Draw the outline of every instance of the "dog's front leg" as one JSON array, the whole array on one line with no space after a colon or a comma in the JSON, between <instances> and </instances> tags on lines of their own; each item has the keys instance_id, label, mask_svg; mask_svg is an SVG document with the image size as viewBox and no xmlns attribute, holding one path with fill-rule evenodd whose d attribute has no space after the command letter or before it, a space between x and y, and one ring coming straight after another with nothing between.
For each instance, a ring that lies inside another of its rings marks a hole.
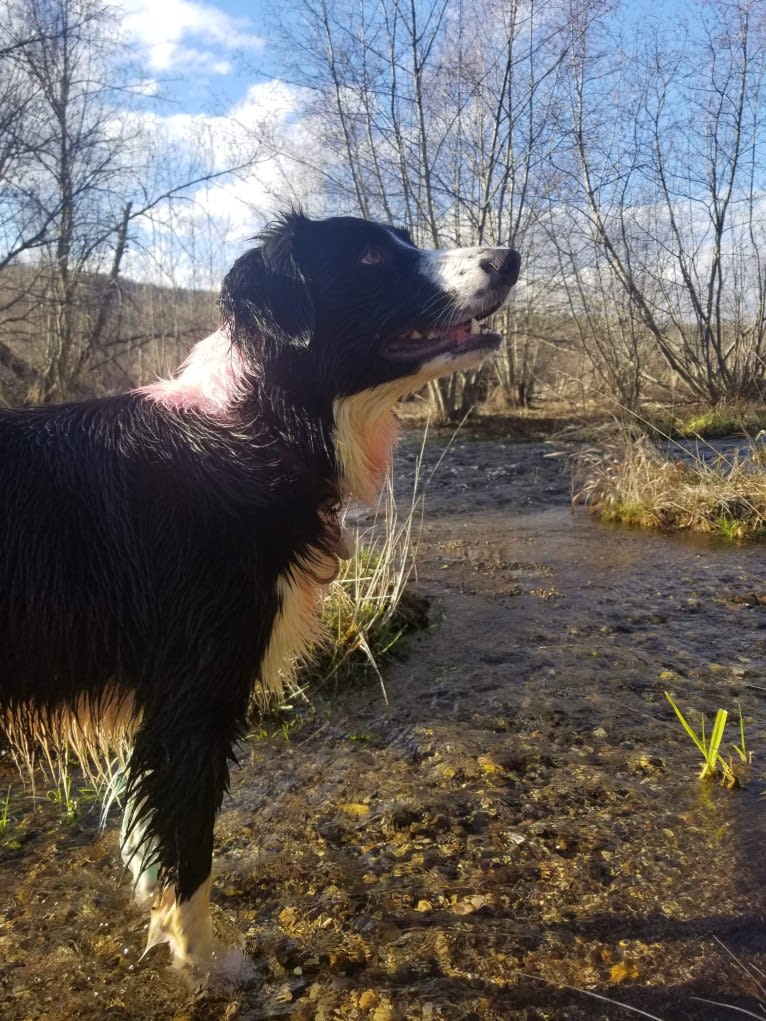
<instances>
[{"instance_id":1,"label":"dog's front leg","mask_svg":"<svg viewBox=\"0 0 766 1021\"><path fill-rule=\"evenodd\" d=\"M236 728L235 721L222 719L224 711L220 705L208 708L204 725L198 719L194 725L181 729L170 711L159 719L145 718L137 735L128 777L128 825L124 832L123 855L133 851L134 877L149 877L148 888L154 880L153 869L158 868L158 883L152 906L146 952L160 943L169 944L174 964L198 977L213 975L233 982L241 978L243 955L215 943L210 912L210 895L214 823L228 780L228 763L231 758ZM132 836L134 847L126 847Z\"/></svg>"}]
</instances>

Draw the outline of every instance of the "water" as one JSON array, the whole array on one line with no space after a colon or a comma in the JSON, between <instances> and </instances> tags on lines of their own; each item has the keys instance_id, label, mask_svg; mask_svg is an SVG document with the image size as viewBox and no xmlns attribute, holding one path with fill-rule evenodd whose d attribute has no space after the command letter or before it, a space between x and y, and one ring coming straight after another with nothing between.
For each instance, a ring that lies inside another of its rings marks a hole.
<instances>
[{"instance_id":1,"label":"water","mask_svg":"<svg viewBox=\"0 0 766 1021\"><path fill-rule=\"evenodd\" d=\"M431 627L410 640L405 654L385 670L386 704L377 683L306 709L294 721L268 723L245 751L219 825L215 888L217 928L233 942L245 940L258 980L238 994L195 1002L158 953L141 963L146 919L127 905L113 828L100 838L89 815L73 826L59 823L51 806L18 822L23 846L0 851L0 973L4 1018L336 1018L573 1021L636 1016L575 989L589 990L664 1018L718 1021L732 1015L702 998L757 1011L761 994L744 969L766 968L763 764L766 741L766 608L745 599L766 591L762 546L731 546L711 538L656 534L601 525L583 511L569 512L566 461L547 444L458 443L428 487L416 587L431 600ZM663 696L668 689L692 721L741 704L754 765L747 788L731 791L695 779L702 761ZM404 445L399 481L405 494L413 481L415 441ZM427 450L425 474L442 453L435 444Z\"/></svg>"}]
</instances>

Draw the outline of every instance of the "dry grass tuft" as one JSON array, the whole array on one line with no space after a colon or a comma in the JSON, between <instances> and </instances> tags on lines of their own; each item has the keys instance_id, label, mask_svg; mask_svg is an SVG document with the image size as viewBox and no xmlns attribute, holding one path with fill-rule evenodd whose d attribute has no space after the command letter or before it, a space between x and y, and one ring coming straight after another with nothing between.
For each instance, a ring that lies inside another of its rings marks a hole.
<instances>
[{"instance_id":1,"label":"dry grass tuft","mask_svg":"<svg viewBox=\"0 0 766 1021\"><path fill-rule=\"evenodd\" d=\"M322 610L322 639L309 652L291 695L304 697L319 689L332 689L373 676L377 678L385 699L385 690L379 666L396 650L400 641L408 632L427 626L427 601L413 594L408 586L415 569L416 554L422 528L424 491L430 479L423 480L421 468L427 429L416 466L415 481L408 501L397 502L391 480L383 488L374 522L356 532L354 556L341 563L340 573L325 595Z\"/></svg>"},{"instance_id":2,"label":"dry grass tuft","mask_svg":"<svg viewBox=\"0 0 766 1021\"><path fill-rule=\"evenodd\" d=\"M304 675L311 687L331 685L335 687L371 673L377 677L385 696L379 665L389 656L406 633L424 624L427 616L424 604L408 592L407 585L414 569L416 548L420 533L422 510L420 499L414 499L403 519L397 508L391 483L384 488L376 520L367 528L357 533L354 556L342 563L340 573L326 594L322 611L322 621L325 638L314 650Z\"/></svg>"},{"instance_id":3,"label":"dry grass tuft","mask_svg":"<svg viewBox=\"0 0 766 1021\"><path fill-rule=\"evenodd\" d=\"M735 435L755 435L766 428L766 408L762 403L758 404L750 402L724 402L712 408L704 408L685 414L674 415L665 428L659 430L673 436L688 438L696 438L703 437L709 439Z\"/></svg>"},{"instance_id":4,"label":"dry grass tuft","mask_svg":"<svg viewBox=\"0 0 766 1021\"><path fill-rule=\"evenodd\" d=\"M601 445L576 456L574 469L573 502L585 505L604 520L667 530L690 530L720 535L733 540L766 539L766 433L762 433L742 448L728 455L717 453L710 445L699 445L696 454L678 445L678 457L668 458L645 432L624 426L618 434Z\"/></svg>"}]
</instances>

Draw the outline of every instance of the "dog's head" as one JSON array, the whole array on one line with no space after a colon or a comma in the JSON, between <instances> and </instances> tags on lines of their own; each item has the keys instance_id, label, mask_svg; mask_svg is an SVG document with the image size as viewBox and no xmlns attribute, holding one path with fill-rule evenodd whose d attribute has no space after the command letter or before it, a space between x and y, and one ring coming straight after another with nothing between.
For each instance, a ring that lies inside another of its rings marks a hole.
<instances>
[{"instance_id":1,"label":"dog's head","mask_svg":"<svg viewBox=\"0 0 766 1021\"><path fill-rule=\"evenodd\" d=\"M239 258L224 280L220 303L224 321L245 363L276 385L286 386L311 402L323 403L401 379L403 391L416 389L429 379L476 365L500 344L500 337L479 324L503 304L519 274L520 256L510 249L483 247L428 251L417 249L405 232L348 216L313 221L297 211L283 215L260 235L260 245Z\"/></svg>"}]
</instances>

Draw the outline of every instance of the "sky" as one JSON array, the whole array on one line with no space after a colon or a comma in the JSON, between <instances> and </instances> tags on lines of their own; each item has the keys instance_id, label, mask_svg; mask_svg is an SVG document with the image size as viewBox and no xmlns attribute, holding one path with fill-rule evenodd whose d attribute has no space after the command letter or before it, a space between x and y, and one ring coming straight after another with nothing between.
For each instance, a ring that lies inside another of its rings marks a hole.
<instances>
[{"instance_id":1,"label":"sky","mask_svg":"<svg viewBox=\"0 0 766 1021\"><path fill-rule=\"evenodd\" d=\"M216 3L193 0L123 0L118 6L124 10L122 29L161 96L178 112L194 114L217 113L242 101L258 76L242 70L243 62L256 69L262 67L267 75L273 73L262 5L256 1L232 0Z\"/></svg>"},{"instance_id":2,"label":"sky","mask_svg":"<svg viewBox=\"0 0 766 1021\"><path fill-rule=\"evenodd\" d=\"M265 116L281 132L301 132L297 117L291 117L299 107L297 89L280 80L274 40L270 36L269 7L282 3L281 16L291 11L291 0L114 0L123 13L120 26L141 73L149 114L180 150L207 145L207 156L219 171L233 164L239 146L247 145L249 125L257 125ZM252 170L198 189L187 208L188 230L195 235L195 251L186 269L175 267L176 281L202 287L216 287L221 275L242 250L251 236L280 204L274 195L284 181L300 178L271 161L263 160ZM682 0L638 0L632 5L620 4L617 15L629 30L631 18L671 12ZM128 270L140 277L154 270L135 262ZM200 239L207 232L205 260L199 258ZM162 272L166 263L161 254L154 261ZM311 202L311 183L307 211L321 213ZM204 261L204 278L193 276ZM147 238L146 251L153 247Z\"/></svg>"},{"instance_id":3,"label":"sky","mask_svg":"<svg viewBox=\"0 0 766 1021\"><path fill-rule=\"evenodd\" d=\"M247 128L268 117L272 123L285 125L296 108L296 91L278 79L263 5L257 0L116 0L122 34L141 83L144 114L180 157L192 161L195 148L216 171L233 166L249 146ZM215 289L228 266L246 248L249 239L278 208L274 193L283 178L281 168L271 161L261 161L253 171L219 179L190 193L195 202L183 204L177 219L166 222L167 245L179 234L194 235L194 254L184 257L183 246L175 246L170 260L162 236L162 224L152 223L148 234L130 251L126 267L129 276L145 279L173 278L163 282Z\"/></svg>"},{"instance_id":4,"label":"sky","mask_svg":"<svg viewBox=\"0 0 766 1021\"><path fill-rule=\"evenodd\" d=\"M116 6L126 11L122 26L128 39L154 79L162 96L181 112L197 114L221 111L242 101L253 84L272 79L278 73L270 40L267 6L262 0L127 0L116 0ZM615 15L628 29L633 21L659 15L666 19L676 9L684 6L683 0L634 0L633 4L620 4ZM290 6L283 1L281 17Z\"/></svg>"}]
</instances>

